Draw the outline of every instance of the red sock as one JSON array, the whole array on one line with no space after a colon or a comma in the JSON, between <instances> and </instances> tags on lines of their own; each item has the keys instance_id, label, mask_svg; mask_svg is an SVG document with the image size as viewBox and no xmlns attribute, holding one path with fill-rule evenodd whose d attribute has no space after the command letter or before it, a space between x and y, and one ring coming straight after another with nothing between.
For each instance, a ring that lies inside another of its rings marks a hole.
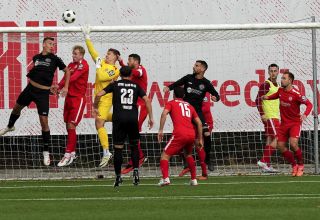
<instances>
[{"instance_id":1,"label":"red sock","mask_svg":"<svg viewBox=\"0 0 320 220\"><path fill-rule=\"evenodd\" d=\"M70 153L74 151L75 151L77 138L76 133L76 129L67 129L68 135L67 140L66 153Z\"/></svg>"},{"instance_id":2,"label":"red sock","mask_svg":"<svg viewBox=\"0 0 320 220\"><path fill-rule=\"evenodd\" d=\"M188 166L190 170L191 175L191 179L196 179L196 171L195 162L192 156L188 156L190 157L186 157L186 159Z\"/></svg>"},{"instance_id":3,"label":"red sock","mask_svg":"<svg viewBox=\"0 0 320 220\"><path fill-rule=\"evenodd\" d=\"M168 172L169 174L169 164L168 160L160 160L160 167L162 174L163 179L167 178L169 176Z\"/></svg>"},{"instance_id":4,"label":"red sock","mask_svg":"<svg viewBox=\"0 0 320 220\"><path fill-rule=\"evenodd\" d=\"M207 176L207 164L205 163L205 159L206 155L204 149L204 148L199 149L198 147L197 149L197 153L199 158L200 164L202 171L202 176Z\"/></svg>"},{"instance_id":5,"label":"red sock","mask_svg":"<svg viewBox=\"0 0 320 220\"><path fill-rule=\"evenodd\" d=\"M140 139L138 142L139 159L144 158L144 155L141 149L140 143Z\"/></svg>"},{"instance_id":6,"label":"red sock","mask_svg":"<svg viewBox=\"0 0 320 220\"><path fill-rule=\"evenodd\" d=\"M297 165L296 164L296 162L292 153L293 152L291 152L288 150L286 150L286 151L282 153L283 157L293 166Z\"/></svg>"},{"instance_id":7,"label":"red sock","mask_svg":"<svg viewBox=\"0 0 320 220\"><path fill-rule=\"evenodd\" d=\"M269 164L270 164L271 155L276 151L272 146L268 145L266 145L264 149L263 156L261 160L261 162L263 162Z\"/></svg>"},{"instance_id":8,"label":"red sock","mask_svg":"<svg viewBox=\"0 0 320 220\"><path fill-rule=\"evenodd\" d=\"M298 164L302 165L303 163L303 157L302 152L300 148L299 147L297 151L295 151L295 156L297 159Z\"/></svg>"}]
</instances>

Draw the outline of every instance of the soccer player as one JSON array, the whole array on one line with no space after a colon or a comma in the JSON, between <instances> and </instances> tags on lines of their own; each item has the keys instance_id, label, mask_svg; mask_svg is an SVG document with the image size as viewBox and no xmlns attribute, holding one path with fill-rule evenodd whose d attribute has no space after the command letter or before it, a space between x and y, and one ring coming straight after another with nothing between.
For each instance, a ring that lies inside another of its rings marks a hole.
<instances>
[{"instance_id":1,"label":"soccer player","mask_svg":"<svg viewBox=\"0 0 320 220\"><path fill-rule=\"evenodd\" d=\"M202 123L203 127L203 132L207 134L207 137L209 129L202 112L202 103L205 96L206 92L208 92L212 95L211 100L215 102L219 101L220 97L218 93L213 86L209 80L204 77L205 72L208 68L208 64L202 60L197 60L194 65L193 70L193 74L188 74L172 84L168 87L164 87L163 91L168 92L176 87L184 86L185 95L183 100L191 104L195 109ZM205 162L205 157L206 157L204 149L200 148L198 152L200 163L202 170L202 175L203 179L207 179L207 166Z\"/></svg>"},{"instance_id":2,"label":"soccer player","mask_svg":"<svg viewBox=\"0 0 320 220\"><path fill-rule=\"evenodd\" d=\"M105 58L101 58L98 53L95 49L90 39L90 27L83 27L83 32L85 36L85 41L89 52L92 58L96 65L96 76L94 94L96 95L112 82L118 79L119 74L119 70L115 64L121 53L117 50L112 48L108 49L107 53ZM100 168L105 167L108 163L112 155L109 150L109 143L107 131L104 125L106 121L112 121L112 113L109 112L112 106L112 94L107 94L101 98L98 108L99 108L99 114L95 118L95 123L99 139L103 149L103 156L99 165Z\"/></svg>"},{"instance_id":3,"label":"soccer player","mask_svg":"<svg viewBox=\"0 0 320 220\"><path fill-rule=\"evenodd\" d=\"M160 121L160 125L158 133L158 142L161 143L163 136L163 130L165 123L167 115L170 114L174 128L171 137L164 150L161 156L160 165L161 170L162 174L162 178L160 179L159 186L164 186L170 184L169 174L169 161L172 156L178 154L183 150L184 150L186 160L190 169L191 177L190 185L197 185L196 172L195 162L192 155L193 147L196 141L199 148L203 148L202 129L202 124L194 108L187 102L183 101L184 93L184 89L180 87L174 87L174 99L166 103L166 105L162 113ZM197 124L196 125L196 132L193 124L193 123Z\"/></svg>"},{"instance_id":4,"label":"soccer player","mask_svg":"<svg viewBox=\"0 0 320 220\"><path fill-rule=\"evenodd\" d=\"M281 88L279 88L277 92L269 96L264 95L262 98L264 100L271 100L280 99L280 110L281 124L277 135L278 141L278 147L284 157L292 166L292 176L302 176L304 171L304 167L303 158L302 152L298 145L301 129L302 122L304 121L311 111L313 106L312 103L295 88L293 87L294 75L290 72L284 72L281 78ZM300 112L300 105L302 104L306 105L306 110L301 116ZM294 152L297 162L292 153L288 149L286 145L289 138L290 147Z\"/></svg>"},{"instance_id":5,"label":"soccer player","mask_svg":"<svg viewBox=\"0 0 320 220\"><path fill-rule=\"evenodd\" d=\"M87 62L84 58L85 50L82 46L77 45L72 48L72 55L73 61L68 66L69 71L70 69L71 74L68 93L65 100L64 109L64 120L68 134L67 140L67 144L64 156L58 164L59 167L67 166L71 164L76 157L75 153L76 147L77 138L76 133L76 128L82 118L83 112L85 108L86 104L86 93L88 78L89 71L89 67ZM65 76L59 83L59 90L61 90L65 84Z\"/></svg>"},{"instance_id":6,"label":"soccer player","mask_svg":"<svg viewBox=\"0 0 320 220\"><path fill-rule=\"evenodd\" d=\"M128 57L128 66L132 68L131 80L140 86L144 91L146 94L148 82L147 72L144 66L141 65L141 57L137 54L130 54ZM139 131L141 132L142 125L145 120L147 116L147 110L144 101L139 97L137 102L139 114ZM139 168L147 159L144 155L141 149L140 142L140 140L138 144L139 156ZM121 174L125 174L133 170L132 161L133 160L129 160L129 162L123 170L122 168ZM119 62L121 66L125 66L124 62L120 56L119 58Z\"/></svg>"},{"instance_id":7,"label":"soccer player","mask_svg":"<svg viewBox=\"0 0 320 220\"><path fill-rule=\"evenodd\" d=\"M271 100L262 100L261 97L265 95L269 96L270 95L274 94L278 91L279 87L277 81L277 77L279 73L279 68L277 64L270 64L268 67L269 78L262 84L260 85L258 93L256 99L256 104L261 117L261 119L264 125L266 138L266 145L265 145L262 159L257 162L257 165L261 168L263 172L276 172L270 165L270 158L272 154L276 151L277 143L276 137L280 124L279 116L280 118L279 109L279 99Z\"/></svg>"},{"instance_id":8,"label":"soccer player","mask_svg":"<svg viewBox=\"0 0 320 220\"><path fill-rule=\"evenodd\" d=\"M8 132L15 130L14 124L20 116L21 111L24 107L29 106L32 101L36 104L39 116L41 126L42 130L43 148L43 165L49 166L51 161L49 152L50 136L50 131L48 123L49 105L49 98L50 90L54 91L53 90L52 84L55 72L57 68L65 72L65 84L61 91L61 96L65 96L67 94L68 90L70 74L69 70L61 59L53 53L54 47L54 38L50 37L45 37L43 41L43 48L41 53L34 56L33 59L33 66L27 75L29 82L25 89L21 92L13 109L11 113L7 127L0 131L0 135L4 135Z\"/></svg>"},{"instance_id":9,"label":"soccer player","mask_svg":"<svg viewBox=\"0 0 320 220\"><path fill-rule=\"evenodd\" d=\"M131 152L131 156L133 164L133 184L138 185L140 181L139 178L139 158L138 145L139 139L138 112L137 103L138 97L142 98L145 102L149 118L148 122L150 130L154 124L151 104L145 92L141 89L139 85L131 81L131 68L127 66L120 68L121 80L115 82L109 85L97 94L95 99L94 106L96 113L100 112L98 106L101 99L105 94L112 93L113 97L113 110L114 108L112 119L113 127L112 136L114 147L114 166L116 177L114 187L118 187L122 183L121 172L121 168L123 160L122 152L125 140L128 136Z\"/></svg>"}]
</instances>

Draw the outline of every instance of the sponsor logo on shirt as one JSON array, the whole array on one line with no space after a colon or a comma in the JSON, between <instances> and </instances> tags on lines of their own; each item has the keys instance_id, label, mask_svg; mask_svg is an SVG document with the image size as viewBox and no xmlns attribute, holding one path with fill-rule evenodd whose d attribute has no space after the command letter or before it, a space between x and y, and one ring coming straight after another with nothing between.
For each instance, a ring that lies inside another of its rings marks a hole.
<instances>
[{"instance_id":1,"label":"sponsor logo on shirt","mask_svg":"<svg viewBox=\"0 0 320 220\"><path fill-rule=\"evenodd\" d=\"M48 66L46 67L50 66L51 59L50 58L50 62L36 60L34 66Z\"/></svg>"},{"instance_id":2,"label":"sponsor logo on shirt","mask_svg":"<svg viewBox=\"0 0 320 220\"><path fill-rule=\"evenodd\" d=\"M199 95L203 94L202 93L202 91L198 90L188 87L187 89L187 93L193 93Z\"/></svg>"},{"instance_id":3,"label":"sponsor logo on shirt","mask_svg":"<svg viewBox=\"0 0 320 220\"><path fill-rule=\"evenodd\" d=\"M46 58L45 61L45 62L50 63L51 61L51 59L50 58Z\"/></svg>"}]
</instances>

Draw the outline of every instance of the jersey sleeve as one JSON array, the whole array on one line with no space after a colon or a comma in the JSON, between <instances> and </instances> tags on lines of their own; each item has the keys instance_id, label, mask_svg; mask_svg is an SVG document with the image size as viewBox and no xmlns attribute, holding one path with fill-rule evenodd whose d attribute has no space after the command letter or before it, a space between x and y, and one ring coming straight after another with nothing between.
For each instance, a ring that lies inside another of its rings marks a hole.
<instances>
[{"instance_id":1,"label":"jersey sleeve","mask_svg":"<svg viewBox=\"0 0 320 220\"><path fill-rule=\"evenodd\" d=\"M58 66L59 70L62 70L66 68L66 66L62 59L60 57L56 57L57 59L57 68Z\"/></svg>"},{"instance_id":2,"label":"jersey sleeve","mask_svg":"<svg viewBox=\"0 0 320 220\"><path fill-rule=\"evenodd\" d=\"M140 98L144 97L145 96L146 96L145 90L144 92L138 84L137 86L137 93Z\"/></svg>"},{"instance_id":3,"label":"jersey sleeve","mask_svg":"<svg viewBox=\"0 0 320 220\"><path fill-rule=\"evenodd\" d=\"M112 93L113 92L115 87L115 83L112 83L110 84L106 87L103 89L106 93Z\"/></svg>"},{"instance_id":4,"label":"jersey sleeve","mask_svg":"<svg viewBox=\"0 0 320 220\"><path fill-rule=\"evenodd\" d=\"M279 93L281 89L280 87L277 92L269 96L268 97L269 101L270 100L278 99L279 97Z\"/></svg>"},{"instance_id":5,"label":"jersey sleeve","mask_svg":"<svg viewBox=\"0 0 320 220\"><path fill-rule=\"evenodd\" d=\"M101 61L101 57L100 59L98 52L95 49L93 45L93 44L90 39L86 39L85 41L89 52L94 62L97 63L98 60L99 62L99 58Z\"/></svg>"},{"instance_id":6,"label":"jersey sleeve","mask_svg":"<svg viewBox=\"0 0 320 220\"><path fill-rule=\"evenodd\" d=\"M208 82L208 86L207 84L208 88L208 91L211 95L216 97L218 102L220 99L220 97L218 93L210 82L209 80Z\"/></svg>"},{"instance_id":7,"label":"jersey sleeve","mask_svg":"<svg viewBox=\"0 0 320 220\"><path fill-rule=\"evenodd\" d=\"M266 82L262 84L261 84L259 88L259 89L255 102L258 110L261 116L265 114L264 113L262 106L262 96L266 95L269 92L270 88L270 84Z\"/></svg>"},{"instance_id":8,"label":"jersey sleeve","mask_svg":"<svg viewBox=\"0 0 320 220\"><path fill-rule=\"evenodd\" d=\"M143 69L139 68L140 69L132 69L132 76L136 78L138 78L142 77L144 73L143 74Z\"/></svg>"},{"instance_id":9,"label":"jersey sleeve","mask_svg":"<svg viewBox=\"0 0 320 220\"><path fill-rule=\"evenodd\" d=\"M308 100L306 96L298 95L298 101L302 104L306 105L306 109L304 113L303 114L307 116L309 115L313 107L312 103Z\"/></svg>"},{"instance_id":10,"label":"jersey sleeve","mask_svg":"<svg viewBox=\"0 0 320 220\"><path fill-rule=\"evenodd\" d=\"M177 87L184 85L188 77L188 75L185 76L175 82L168 86L169 89L172 90Z\"/></svg>"}]
</instances>

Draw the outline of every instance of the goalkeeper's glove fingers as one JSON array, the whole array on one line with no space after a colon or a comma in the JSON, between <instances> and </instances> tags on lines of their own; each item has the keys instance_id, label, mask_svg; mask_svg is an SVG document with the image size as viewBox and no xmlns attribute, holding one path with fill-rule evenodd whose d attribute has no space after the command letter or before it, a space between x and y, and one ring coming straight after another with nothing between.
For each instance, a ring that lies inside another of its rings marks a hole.
<instances>
[{"instance_id":1,"label":"goalkeeper's glove fingers","mask_svg":"<svg viewBox=\"0 0 320 220\"><path fill-rule=\"evenodd\" d=\"M90 31L91 33L90 27L87 23L86 25L82 26L82 31L86 39L90 39Z\"/></svg>"}]
</instances>

